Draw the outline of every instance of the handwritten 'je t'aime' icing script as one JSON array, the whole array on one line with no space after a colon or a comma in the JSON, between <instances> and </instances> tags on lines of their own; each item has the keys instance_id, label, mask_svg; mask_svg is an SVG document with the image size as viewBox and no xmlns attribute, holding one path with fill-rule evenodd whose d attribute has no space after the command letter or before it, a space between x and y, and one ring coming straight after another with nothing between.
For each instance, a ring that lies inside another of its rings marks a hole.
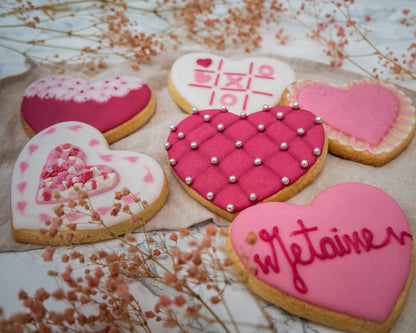
<instances>
[{"instance_id":1,"label":"handwritten 'je t'aime' icing script","mask_svg":"<svg viewBox=\"0 0 416 333\"><path fill-rule=\"evenodd\" d=\"M264 274L269 274L271 270L276 273L280 272L279 262L277 253L280 248L284 258L292 268L294 288L301 293L308 293L308 288L298 269L298 265L311 265L317 260L328 260L349 255L359 255L362 251L367 252L375 251L387 247L394 241L403 246L404 246L407 238L412 239L412 235L404 231L396 233L391 226L386 227L384 239L377 242L374 238L373 232L367 228L363 228L358 231L354 231L350 234L339 235L336 227L329 230L334 234L331 236L324 236L315 245L311 238L311 234L319 230L317 226L307 227L300 218L297 222L300 229L292 231L291 236L301 236L307 245L307 248L303 248L298 243L294 242L288 244L286 240L280 235L278 226L273 226L271 233L265 229L261 229L258 234L260 240L268 243L271 251L271 255L265 255L262 260L260 253L254 254L253 260L258 266L255 274L257 275L260 268Z\"/></svg>"}]
</instances>

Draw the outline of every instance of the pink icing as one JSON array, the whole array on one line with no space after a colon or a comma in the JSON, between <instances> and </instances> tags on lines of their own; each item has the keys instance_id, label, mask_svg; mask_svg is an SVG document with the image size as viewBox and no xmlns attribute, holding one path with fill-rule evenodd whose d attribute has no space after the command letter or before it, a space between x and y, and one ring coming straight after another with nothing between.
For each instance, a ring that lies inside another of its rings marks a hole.
<instances>
[{"instance_id":1,"label":"pink icing","mask_svg":"<svg viewBox=\"0 0 416 333\"><path fill-rule=\"evenodd\" d=\"M21 107L23 118L36 133L56 123L70 120L83 122L92 125L101 131L105 132L118 126L135 116L148 104L151 96L151 91L140 79L131 77L118 77L96 82L88 82L78 77L67 75L56 75L45 77L31 84L25 91Z\"/></svg>"},{"instance_id":2,"label":"pink icing","mask_svg":"<svg viewBox=\"0 0 416 333\"><path fill-rule=\"evenodd\" d=\"M320 115L326 123L338 130L341 130L348 135L367 142L372 145L377 145L387 133L398 113L399 107L399 103L396 96L387 88L376 84L364 84L342 89L323 84L312 83L301 89L298 94L298 102L302 107Z\"/></svg>"},{"instance_id":3,"label":"pink icing","mask_svg":"<svg viewBox=\"0 0 416 333\"><path fill-rule=\"evenodd\" d=\"M36 201L39 203L46 203L61 202L77 197L77 189L84 190L91 196L111 189L115 187L119 181L119 176L117 172L110 167L103 165L98 165L90 166L85 164L85 154L80 148L67 143L58 146L49 153L46 163L42 170Z\"/></svg>"},{"instance_id":4,"label":"pink icing","mask_svg":"<svg viewBox=\"0 0 416 333\"><path fill-rule=\"evenodd\" d=\"M249 254L251 262L256 262L258 266L255 273L257 278L284 292L301 300L335 311L368 320L383 322L388 318L407 280L412 259L412 238L406 216L398 204L384 192L372 186L359 183L345 183L333 186L322 192L307 206L301 206L285 203L266 203L250 207L237 216L231 227L231 241L240 258L244 253ZM252 249L244 240L249 232L258 234L258 240Z\"/></svg>"},{"instance_id":5,"label":"pink icing","mask_svg":"<svg viewBox=\"0 0 416 333\"><path fill-rule=\"evenodd\" d=\"M192 179L190 187L206 199L207 193L212 192L214 196L211 202L225 211L230 203L234 206L234 213L265 199L278 192L286 186L282 182L282 177L288 177L290 185L308 171L317 159L313 149L317 148L322 152L325 139L323 127L315 121L315 116L310 112L303 110L294 110L290 107L277 107L253 113L244 118L229 112L224 112L216 109L200 111L186 118L178 124L168 137L168 153L169 159L174 159L175 163L172 167L177 176L186 184L188 176ZM297 128L303 128L306 132L302 135L297 134ZM288 148L284 150L280 148L282 142L288 143ZM301 160L305 160L309 163L307 167L301 167ZM234 184L230 182L229 176L235 176L237 180ZM254 162L256 158L261 158L261 163L256 166ZM242 141L242 147L236 147L236 141ZM211 160L215 156L219 163L213 164ZM257 198L251 201L250 196L253 192ZM278 112L282 112L283 120L277 117ZM197 148L190 147L193 142L197 143ZM259 130L258 125L264 125L264 130ZM179 133L183 133L184 139L178 137ZM205 115L210 117L209 121L204 120ZM223 125L223 130L218 129L219 124Z\"/></svg>"}]
</instances>

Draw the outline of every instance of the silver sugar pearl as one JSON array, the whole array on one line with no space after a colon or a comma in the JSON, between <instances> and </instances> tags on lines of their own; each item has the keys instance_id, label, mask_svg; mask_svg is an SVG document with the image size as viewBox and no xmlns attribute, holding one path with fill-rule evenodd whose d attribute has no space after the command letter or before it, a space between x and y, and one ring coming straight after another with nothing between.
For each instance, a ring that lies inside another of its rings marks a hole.
<instances>
[{"instance_id":1,"label":"silver sugar pearl","mask_svg":"<svg viewBox=\"0 0 416 333\"><path fill-rule=\"evenodd\" d=\"M263 110L265 111L269 111L270 108L268 104L264 104L263 106Z\"/></svg>"},{"instance_id":2,"label":"silver sugar pearl","mask_svg":"<svg viewBox=\"0 0 416 333\"><path fill-rule=\"evenodd\" d=\"M278 113L277 111L276 118L280 120L281 120L285 117L284 116L283 112L279 111Z\"/></svg>"},{"instance_id":3,"label":"silver sugar pearl","mask_svg":"<svg viewBox=\"0 0 416 333\"><path fill-rule=\"evenodd\" d=\"M169 158L169 162L171 166L177 165L175 164L177 163L175 159L171 158L170 160Z\"/></svg>"},{"instance_id":4,"label":"silver sugar pearl","mask_svg":"<svg viewBox=\"0 0 416 333\"><path fill-rule=\"evenodd\" d=\"M194 149L198 148L198 146L197 142L191 142L190 145L191 148Z\"/></svg>"},{"instance_id":5,"label":"silver sugar pearl","mask_svg":"<svg viewBox=\"0 0 416 333\"><path fill-rule=\"evenodd\" d=\"M245 119L247 116L248 115L244 112L241 112L240 115L241 119Z\"/></svg>"},{"instance_id":6,"label":"silver sugar pearl","mask_svg":"<svg viewBox=\"0 0 416 333\"><path fill-rule=\"evenodd\" d=\"M315 156L320 156L321 155L321 151L320 148L314 148L313 153Z\"/></svg>"},{"instance_id":7,"label":"silver sugar pearl","mask_svg":"<svg viewBox=\"0 0 416 333\"><path fill-rule=\"evenodd\" d=\"M191 177L189 177L189 176L185 178L185 183L188 185L192 184L192 180L193 181Z\"/></svg>"},{"instance_id":8,"label":"silver sugar pearl","mask_svg":"<svg viewBox=\"0 0 416 333\"><path fill-rule=\"evenodd\" d=\"M254 161L254 165L258 166L262 164L262 159L260 158L255 158Z\"/></svg>"},{"instance_id":9,"label":"silver sugar pearl","mask_svg":"<svg viewBox=\"0 0 416 333\"><path fill-rule=\"evenodd\" d=\"M221 111L223 112L227 112L228 110L229 109L225 106L223 104L220 108Z\"/></svg>"},{"instance_id":10,"label":"silver sugar pearl","mask_svg":"<svg viewBox=\"0 0 416 333\"><path fill-rule=\"evenodd\" d=\"M226 206L226 210L231 213L235 210L235 208L233 204L229 204Z\"/></svg>"},{"instance_id":11,"label":"silver sugar pearl","mask_svg":"<svg viewBox=\"0 0 416 333\"><path fill-rule=\"evenodd\" d=\"M214 199L214 193L212 192L208 192L206 196L207 199L211 201L212 200Z\"/></svg>"},{"instance_id":12,"label":"silver sugar pearl","mask_svg":"<svg viewBox=\"0 0 416 333\"><path fill-rule=\"evenodd\" d=\"M217 125L218 132L219 131L223 131L224 129L224 125L220 123L220 124Z\"/></svg>"},{"instance_id":13,"label":"silver sugar pearl","mask_svg":"<svg viewBox=\"0 0 416 333\"><path fill-rule=\"evenodd\" d=\"M217 164L218 162L218 158L216 157L212 157L211 160L211 164Z\"/></svg>"},{"instance_id":14,"label":"silver sugar pearl","mask_svg":"<svg viewBox=\"0 0 416 333\"><path fill-rule=\"evenodd\" d=\"M293 107L291 108L295 110L300 108L299 103L297 102L293 102L291 106Z\"/></svg>"},{"instance_id":15,"label":"silver sugar pearl","mask_svg":"<svg viewBox=\"0 0 416 333\"><path fill-rule=\"evenodd\" d=\"M172 125L169 125L169 128L171 132L176 130L176 126Z\"/></svg>"},{"instance_id":16,"label":"silver sugar pearl","mask_svg":"<svg viewBox=\"0 0 416 333\"><path fill-rule=\"evenodd\" d=\"M304 169L308 167L309 165L307 160L302 160L300 164L303 169L304 167Z\"/></svg>"},{"instance_id":17,"label":"silver sugar pearl","mask_svg":"<svg viewBox=\"0 0 416 333\"><path fill-rule=\"evenodd\" d=\"M319 116L318 115L315 119L315 123L318 124L322 124L322 118Z\"/></svg>"},{"instance_id":18,"label":"silver sugar pearl","mask_svg":"<svg viewBox=\"0 0 416 333\"><path fill-rule=\"evenodd\" d=\"M192 109L192 114L194 114L198 113L198 108L194 107Z\"/></svg>"},{"instance_id":19,"label":"silver sugar pearl","mask_svg":"<svg viewBox=\"0 0 416 333\"><path fill-rule=\"evenodd\" d=\"M236 183L237 181L237 177L235 175L231 175L229 178L229 182L232 184Z\"/></svg>"},{"instance_id":20,"label":"silver sugar pearl","mask_svg":"<svg viewBox=\"0 0 416 333\"><path fill-rule=\"evenodd\" d=\"M167 141L164 145L165 149L167 150L171 148L171 144L168 142Z\"/></svg>"},{"instance_id":21,"label":"silver sugar pearl","mask_svg":"<svg viewBox=\"0 0 416 333\"><path fill-rule=\"evenodd\" d=\"M255 201L257 200L257 195L254 193L250 193L249 197L250 201L254 202Z\"/></svg>"},{"instance_id":22,"label":"silver sugar pearl","mask_svg":"<svg viewBox=\"0 0 416 333\"><path fill-rule=\"evenodd\" d=\"M288 143L286 142L282 142L280 145L280 149L283 150L287 150L288 148Z\"/></svg>"},{"instance_id":23,"label":"silver sugar pearl","mask_svg":"<svg viewBox=\"0 0 416 333\"><path fill-rule=\"evenodd\" d=\"M183 139L185 136L186 135L182 132L179 132L177 135L177 136L179 139Z\"/></svg>"},{"instance_id":24,"label":"silver sugar pearl","mask_svg":"<svg viewBox=\"0 0 416 333\"><path fill-rule=\"evenodd\" d=\"M203 118L205 122L206 120L206 122L210 121L211 117L209 116L211 115L205 114Z\"/></svg>"},{"instance_id":25,"label":"silver sugar pearl","mask_svg":"<svg viewBox=\"0 0 416 333\"><path fill-rule=\"evenodd\" d=\"M282 177L282 179L281 180L284 185L288 185L290 181L288 177Z\"/></svg>"},{"instance_id":26,"label":"silver sugar pearl","mask_svg":"<svg viewBox=\"0 0 416 333\"><path fill-rule=\"evenodd\" d=\"M302 128L298 128L297 130L297 134L300 135L304 135L305 134L305 130Z\"/></svg>"},{"instance_id":27,"label":"silver sugar pearl","mask_svg":"<svg viewBox=\"0 0 416 333\"><path fill-rule=\"evenodd\" d=\"M237 141L236 141L235 145L237 148L241 148L243 146L243 142L239 140Z\"/></svg>"},{"instance_id":28,"label":"silver sugar pearl","mask_svg":"<svg viewBox=\"0 0 416 333\"><path fill-rule=\"evenodd\" d=\"M263 132L265 130L265 126L263 124L259 124L258 126L258 130L261 132Z\"/></svg>"}]
</instances>

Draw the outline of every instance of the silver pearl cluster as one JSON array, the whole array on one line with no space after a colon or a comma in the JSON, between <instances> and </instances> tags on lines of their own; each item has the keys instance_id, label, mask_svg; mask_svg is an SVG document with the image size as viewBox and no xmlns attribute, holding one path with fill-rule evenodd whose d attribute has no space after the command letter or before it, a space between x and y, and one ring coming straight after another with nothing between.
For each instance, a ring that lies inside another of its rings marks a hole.
<instances>
[{"instance_id":1,"label":"silver pearl cluster","mask_svg":"<svg viewBox=\"0 0 416 333\"><path fill-rule=\"evenodd\" d=\"M282 142L280 145L280 149L283 150L287 150L288 148L288 143L286 142Z\"/></svg>"},{"instance_id":2,"label":"silver pearl cluster","mask_svg":"<svg viewBox=\"0 0 416 333\"><path fill-rule=\"evenodd\" d=\"M240 118L243 119L247 118L247 114L245 112L241 112L240 114Z\"/></svg>"},{"instance_id":3,"label":"silver pearl cluster","mask_svg":"<svg viewBox=\"0 0 416 333\"><path fill-rule=\"evenodd\" d=\"M262 132L266 129L265 128L264 124L259 124L258 127L258 131Z\"/></svg>"},{"instance_id":4,"label":"silver pearl cluster","mask_svg":"<svg viewBox=\"0 0 416 333\"><path fill-rule=\"evenodd\" d=\"M295 110L299 109L300 107L298 102L293 102L291 105L292 109Z\"/></svg>"},{"instance_id":5,"label":"silver pearl cluster","mask_svg":"<svg viewBox=\"0 0 416 333\"><path fill-rule=\"evenodd\" d=\"M283 112L280 111L276 113L276 117L278 120L282 120L284 117L284 116Z\"/></svg>"},{"instance_id":6,"label":"silver pearl cluster","mask_svg":"<svg viewBox=\"0 0 416 333\"><path fill-rule=\"evenodd\" d=\"M228 110L229 109L225 106L223 104L220 108L220 111L223 112L227 112Z\"/></svg>"},{"instance_id":7,"label":"silver pearl cluster","mask_svg":"<svg viewBox=\"0 0 416 333\"><path fill-rule=\"evenodd\" d=\"M190 145L191 149L197 149L198 147L198 143L196 142L191 142Z\"/></svg>"},{"instance_id":8,"label":"silver pearl cluster","mask_svg":"<svg viewBox=\"0 0 416 333\"><path fill-rule=\"evenodd\" d=\"M194 107L192 109L192 114L197 114L199 112L198 108Z\"/></svg>"},{"instance_id":9,"label":"silver pearl cluster","mask_svg":"<svg viewBox=\"0 0 416 333\"><path fill-rule=\"evenodd\" d=\"M262 164L263 162L261 158L255 158L254 161L254 165L258 166Z\"/></svg>"},{"instance_id":10,"label":"silver pearl cluster","mask_svg":"<svg viewBox=\"0 0 416 333\"><path fill-rule=\"evenodd\" d=\"M222 131L223 131L225 127L224 126L224 125L220 123L220 124L217 125L217 130L221 132Z\"/></svg>"},{"instance_id":11,"label":"silver pearl cluster","mask_svg":"<svg viewBox=\"0 0 416 333\"><path fill-rule=\"evenodd\" d=\"M298 128L297 130L297 134L301 136L305 134L305 130L302 128Z\"/></svg>"},{"instance_id":12,"label":"silver pearl cluster","mask_svg":"<svg viewBox=\"0 0 416 333\"><path fill-rule=\"evenodd\" d=\"M177 136L179 140L180 139L184 139L185 138L185 134L182 132L178 132Z\"/></svg>"},{"instance_id":13,"label":"silver pearl cluster","mask_svg":"<svg viewBox=\"0 0 416 333\"><path fill-rule=\"evenodd\" d=\"M211 119L210 115L209 114L205 114L203 118L205 122L209 122Z\"/></svg>"},{"instance_id":14,"label":"silver pearl cluster","mask_svg":"<svg viewBox=\"0 0 416 333\"><path fill-rule=\"evenodd\" d=\"M243 142L239 140L238 141L237 140L235 144L236 148L240 148L243 147Z\"/></svg>"}]
</instances>

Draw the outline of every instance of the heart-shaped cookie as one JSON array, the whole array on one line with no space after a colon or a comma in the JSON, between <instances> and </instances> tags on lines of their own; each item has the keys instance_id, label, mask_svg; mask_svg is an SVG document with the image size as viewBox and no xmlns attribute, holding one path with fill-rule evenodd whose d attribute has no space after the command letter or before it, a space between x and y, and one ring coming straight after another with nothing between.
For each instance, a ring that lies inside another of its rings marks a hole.
<instances>
[{"instance_id":1,"label":"heart-shaped cookie","mask_svg":"<svg viewBox=\"0 0 416 333\"><path fill-rule=\"evenodd\" d=\"M242 210L261 201L285 201L313 180L321 170L327 151L325 134L319 118L305 110L288 107L272 107L247 115L243 113L239 116L229 112L224 108L196 111L175 126L171 126L171 132L167 140L166 147L171 169L187 192L194 198L222 217L231 220Z\"/></svg>"},{"instance_id":2,"label":"heart-shaped cookie","mask_svg":"<svg viewBox=\"0 0 416 333\"><path fill-rule=\"evenodd\" d=\"M42 229L47 229L47 223L55 216L53 209L61 203L65 203L72 199L76 199L78 190L84 190L89 196L92 207L100 214L106 227L90 222L89 216L72 212L67 214L68 219L76 226L74 242L93 242L111 237L110 230L115 236L135 229L141 224L130 223L130 215L121 213L113 217L111 213L113 207L115 192L127 188L140 199L147 201L148 206L142 209L133 203L132 195L124 197L124 203L130 204L134 214L141 214L143 223L149 221L163 205L167 196L167 183L165 175L158 163L148 156L134 152L109 150L106 140L98 130L87 124L78 122L63 122L45 129L32 138L23 149L16 162L12 176L11 195L11 210L13 235L16 241L39 244L59 244L64 241L58 235L54 238L38 233ZM60 229L61 234L67 233L67 225Z\"/></svg>"},{"instance_id":3,"label":"heart-shaped cookie","mask_svg":"<svg viewBox=\"0 0 416 333\"><path fill-rule=\"evenodd\" d=\"M266 104L273 106L278 105L282 93L287 86L295 80L295 73L288 65L276 59L264 57L253 57L236 60L232 60L209 53L190 53L177 59L172 66L168 83L168 87L172 97L179 106L190 114L193 107L204 109L226 106L233 113L238 114L243 111L248 114L257 111L259 106Z\"/></svg>"},{"instance_id":4,"label":"heart-shaped cookie","mask_svg":"<svg viewBox=\"0 0 416 333\"><path fill-rule=\"evenodd\" d=\"M360 183L343 183L329 188L321 193L307 206L273 202L256 205L245 210L235 219L230 228L226 248L235 268L246 276L248 286L256 293L275 304L297 315L338 328L358 332L386 332L392 327L402 308L411 282L413 259L413 244L408 222L402 209L395 200L378 188Z\"/></svg>"},{"instance_id":5,"label":"heart-shaped cookie","mask_svg":"<svg viewBox=\"0 0 416 333\"><path fill-rule=\"evenodd\" d=\"M137 77L127 76L119 76L98 81L88 82L80 77L69 75L50 75L42 78L34 82L26 88L21 105L21 121L26 132L31 137L48 127L60 122L69 121L79 121L92 125L103 133L109 143L116 141L127 135L143 125L152 115L155 109L155 100L148 86Z\"/></svg>"},{"instance_id":6,"label":"heart-shaped cookie","mask_svg":"<svg viewBox=\"0 0 416 333\"><path fill-rule=\"evenodd\" d=\"M297 102L300 107L321 114L329 139L329 151L334 154L352 160L376 166L381 166L394 158L407 147L414 134L416 122L416 114L409 98L395 87L381 81L364 79L350 82L342 87L338 87L314 81L299 81L289 86L282 96L281 105L290 105Z\"/></svg>"}]
</instances>

